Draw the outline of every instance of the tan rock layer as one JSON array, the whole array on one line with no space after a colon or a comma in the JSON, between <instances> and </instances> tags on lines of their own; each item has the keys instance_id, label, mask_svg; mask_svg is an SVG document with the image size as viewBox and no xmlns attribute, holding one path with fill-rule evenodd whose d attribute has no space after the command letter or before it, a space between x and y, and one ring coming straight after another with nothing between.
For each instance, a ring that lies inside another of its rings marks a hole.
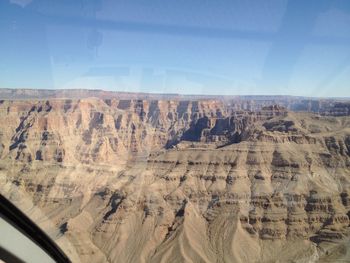
<instances>
[{"instance_id":1,"label":"tan rock layer","mask_svg":"<svg viewBox=\"0 0 350 263\"><path fill-rule=\"evenodd\" d=\"M349 236L350 193L350 117L321 116L309 113L294 113L277 106L266 107L257 112L237 111L221 101L167 101L81 99L77 100L3 101L0 106L1 131L0 136L0 190L20 206L25 196L47 217L39 216L31 209L27 212L61 244L69 242L73 245L65 250L72 254L72 246L82 262L112 262L266 262L280 260L284 262L298 260L307 262L314 259L343 258L348 255L347 249L338 250ZM323 244L339 244L339 246L327 246ZM46 226L46 222L51 222L54 226Z\"/></svg>"}]
</instances>

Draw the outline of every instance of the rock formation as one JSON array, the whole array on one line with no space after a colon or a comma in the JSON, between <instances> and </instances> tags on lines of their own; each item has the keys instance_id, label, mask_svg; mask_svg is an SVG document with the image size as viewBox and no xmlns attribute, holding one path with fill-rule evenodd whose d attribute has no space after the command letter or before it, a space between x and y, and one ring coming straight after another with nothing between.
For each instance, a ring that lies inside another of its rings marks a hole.
<instances>
[{"instance_id":1,"label":"rock formation","mask_svg":"<svg viewBox=\"0 0 350 263\"><path fill-rule=\"evenodd\" d=\"M289 111L285 106L261 104L257 110L248 110L241 104L219 99L174 100L164 99L73 98L69 99L1 100L0 105L0 191L23 210L52 236L75 261L88 262L307 262L326 262L350 259L349 236L350 196L350 119L343 104L329 104L329 110L318 113Z\"/></svg>"}]
</instances>

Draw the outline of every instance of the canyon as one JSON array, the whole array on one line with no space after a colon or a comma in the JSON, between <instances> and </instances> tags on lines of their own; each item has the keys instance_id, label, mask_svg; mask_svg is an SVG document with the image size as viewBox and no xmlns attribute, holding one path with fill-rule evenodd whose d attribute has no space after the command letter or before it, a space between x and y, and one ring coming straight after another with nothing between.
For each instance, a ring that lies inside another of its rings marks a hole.
<instances>
[{"instance_id":1,"label":"canyon","mask_svg":"<svg viewBox=\"0 0 350 263\"><path fill-rule=\"evenodd\" d=\"M192 96L118 93L94 91L38 92L31 90L1 90L0 98L0 192L14 203L53 238L74 262L298 262L341 262L350 261L350 100L321 99L281 96Z\"/></svg>"}]
</instances>

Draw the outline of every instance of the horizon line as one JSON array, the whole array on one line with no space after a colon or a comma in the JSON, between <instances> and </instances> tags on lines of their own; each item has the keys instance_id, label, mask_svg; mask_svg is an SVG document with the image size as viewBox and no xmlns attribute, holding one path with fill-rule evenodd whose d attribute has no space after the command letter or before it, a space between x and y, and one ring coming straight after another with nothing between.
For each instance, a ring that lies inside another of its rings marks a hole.
<instances>
[{"instance_id":1,"label":"horizon line","mask_svg":"<svg viewBox=\"0 0 350 263\"><path fill-rule=\"evenodd\" d=\"M350 97L342 96L326 97L328 96L305 96L301 95L279 94L221 94L197 94L171 93L149 92L139 91L141 92L133 91L126 91L110 90L106 90L102 88L100 89L78 88L8 88L0 87L0 94L2 90L16 90L37 91L56 92L76 91L95 92L118 93L125 94L129 94L154 95L167 96L194 97L196 96L205 98L206 97L265 97L290 97L297 98L320 99L350 99ZM24 95L26 94L21 94Z\"/></svg>"}]
</instances>

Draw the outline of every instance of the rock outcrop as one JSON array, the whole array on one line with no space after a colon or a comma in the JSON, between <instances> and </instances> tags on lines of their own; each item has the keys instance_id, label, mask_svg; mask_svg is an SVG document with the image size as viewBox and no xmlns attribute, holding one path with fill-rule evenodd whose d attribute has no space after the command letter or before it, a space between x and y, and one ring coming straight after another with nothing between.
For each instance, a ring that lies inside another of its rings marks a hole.
<instances>
[{"instance_id":1,"label":"rock outcrop","mask_svg":"<svg viewBox=\"0 0 350 263\"><path fill-rule=\"evenodd\" d=\"M257 111L237 109L231 104L222 100L169 100L84 98L80 99L4 100L0 105L0 191L18 205L56 240L75 261L90 262L216 262L305 262L349 259L350 173L350 118L344 114L329 114L325 116L308 112L292 112L279 105L263 106Z\"/></svg>"}]
</instances>

